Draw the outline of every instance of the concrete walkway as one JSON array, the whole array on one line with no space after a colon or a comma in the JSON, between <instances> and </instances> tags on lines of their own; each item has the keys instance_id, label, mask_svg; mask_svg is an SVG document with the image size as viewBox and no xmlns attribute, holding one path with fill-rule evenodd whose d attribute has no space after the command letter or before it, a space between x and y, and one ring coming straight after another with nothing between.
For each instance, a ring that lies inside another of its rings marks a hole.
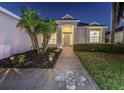
<instances>
[{"instance_id":1,"label":"concrete walkway","mask_svg":"<svg viewBox=\"0 0 124 93\"><path fill-rule=\"evenodd\" d=\"M55 80L55 77L65 73L68 71L71 71L75 73L79 73L79 75L81 75L87 79L84 82L84 86L76 88L78 89L85 90L92 90L99 89L95 82L93 80L87 73L87 72L78 59L74 53L72 49L73 48L68 47L67 48L63 48L63 50L59 57L55 66L53 69L18 69L18 71L17 71L14 69L10 69L9 73L3 78L5 79L1 79L1 77L3 73L0 75L0 89L2 89L9 90L7 89L16 90L42 90L40 89L49 90L63 90L67 89L65 87L61 87L59 86L60 82ZM17 73L19 71L22 73Z\"/></svg>"},{"instance_id":2,"label":"concrete walkway","mask_svg":"<svg viewBox=\"0 0 124 93\"><path fill-rule=\"evenodd\" d=\"M74 53L71 47L65 47L67 48L63 48L63 50L57 61L56 65L55 65L54 69L50 70L49 71L50 75L49 73L49 77L46 83L45 84L44 89L56 89L54 90L61 89L66 89L64 88L61 87L61 88L58 86L60 82L56 82L54 78L56 78L54 77L60 74L58 73L63 74L67 72L67 71L71 71L75 73L79 73L79 75L81 75L85 77L86 79L86 81L84 81L84 86L78 88L76 89L87 90L94 90L99 89L98 87L92 78L90 77L85 69L80 62L77 57Z\"/></svg>"}]
</instances>

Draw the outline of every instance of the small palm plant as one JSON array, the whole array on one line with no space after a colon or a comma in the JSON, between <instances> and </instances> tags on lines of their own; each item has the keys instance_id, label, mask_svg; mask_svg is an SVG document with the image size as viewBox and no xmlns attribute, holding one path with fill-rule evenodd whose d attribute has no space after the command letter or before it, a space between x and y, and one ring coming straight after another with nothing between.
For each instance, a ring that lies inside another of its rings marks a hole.
<instances>
[{"instance_id":1,"label":"small palm plant","mask_svg":"<svg viewBox=\"0 0 124 93\"><path fill-rule=\"evenodd\" d=\"M29 36L31 40L33 49L36 49L39 54L40 52L40 50L38 44L36 33L36 28L40 22L40 18L36 10L30 10L26 8L25 7L22 11L22 13L21 20L18 22L17 27L19 27L23 29L25 29Z\"/></svg>"},{"instance_id":2,"label":"small palm plant","mask_svg":"<svg viewBox=\"0 0 124 93\"><path fill-rule=\"evenodd\" d=\"M56 22L54 20L47 18L42 18L40 23L39 24L39 25L36 29L37 33L41 33L43 36L43 38L42 47L43 45L42 50L43 55L46 51L48 47L48 43L52 34L55 33L56 29Z\"/></svg>"},{"instance_id":3,"label":"small palm plant","mask_svg":"<svg viewBox=\"0 0 124 93\"><path fill-rule=\"evenodd\" d=\"M26 59L26 56L22 54L23 55L19 55L18 57L19 61L19 63L23 63Z\"/></svg>"}]
</instances>

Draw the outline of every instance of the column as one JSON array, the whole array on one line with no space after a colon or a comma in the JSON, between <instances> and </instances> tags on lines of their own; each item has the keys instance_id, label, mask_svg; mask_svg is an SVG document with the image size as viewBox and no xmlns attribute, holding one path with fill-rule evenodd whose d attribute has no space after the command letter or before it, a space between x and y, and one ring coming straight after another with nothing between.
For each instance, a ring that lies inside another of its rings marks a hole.
<instances>
[{"instance_id":1,"label":"column","mask_svg":"<svg viewBox=\"0 0 124 93\"><path fill-rule=\"evenodd\" d=\"M57 46L58 48L62 45L61 42L62 44L61 39L61 25L58 24L57 31L56 30L57 34Z\"/></svg>"}]
</instances>

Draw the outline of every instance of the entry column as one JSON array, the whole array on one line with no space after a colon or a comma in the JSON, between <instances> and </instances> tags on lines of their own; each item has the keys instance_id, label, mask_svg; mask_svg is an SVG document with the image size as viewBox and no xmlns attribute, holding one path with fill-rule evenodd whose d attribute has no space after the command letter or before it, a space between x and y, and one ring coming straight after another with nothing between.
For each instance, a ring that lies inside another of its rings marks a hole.
<instances>
[{"instance_id":1,"label":"entry column","mask_svg":"<svg viewBox=\"0 0 124 93\"><path fill-rule=\"evenodd\" d=\"M61 25L59 23L56 31L57 33L57 45L58 49L62 44L61 33Z\"/></svg>"}]
</instances>

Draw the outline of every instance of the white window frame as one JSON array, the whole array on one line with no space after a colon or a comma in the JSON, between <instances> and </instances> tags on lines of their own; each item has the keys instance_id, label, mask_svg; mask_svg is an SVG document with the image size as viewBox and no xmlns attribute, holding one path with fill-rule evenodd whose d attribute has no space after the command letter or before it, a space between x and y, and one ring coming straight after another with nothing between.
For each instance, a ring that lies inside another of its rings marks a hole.
<instances>
[{"instance_id":1,"label":"white window frame","mask_svg":"<svg viewBox=\"0 0 124 93\"><path fill-rule=\"evenodd\" d=\"M99 43L100 41L100 32L98 31L92 30L94 31L90 31L90 43Z\"/></svg>"}]
</instances>

